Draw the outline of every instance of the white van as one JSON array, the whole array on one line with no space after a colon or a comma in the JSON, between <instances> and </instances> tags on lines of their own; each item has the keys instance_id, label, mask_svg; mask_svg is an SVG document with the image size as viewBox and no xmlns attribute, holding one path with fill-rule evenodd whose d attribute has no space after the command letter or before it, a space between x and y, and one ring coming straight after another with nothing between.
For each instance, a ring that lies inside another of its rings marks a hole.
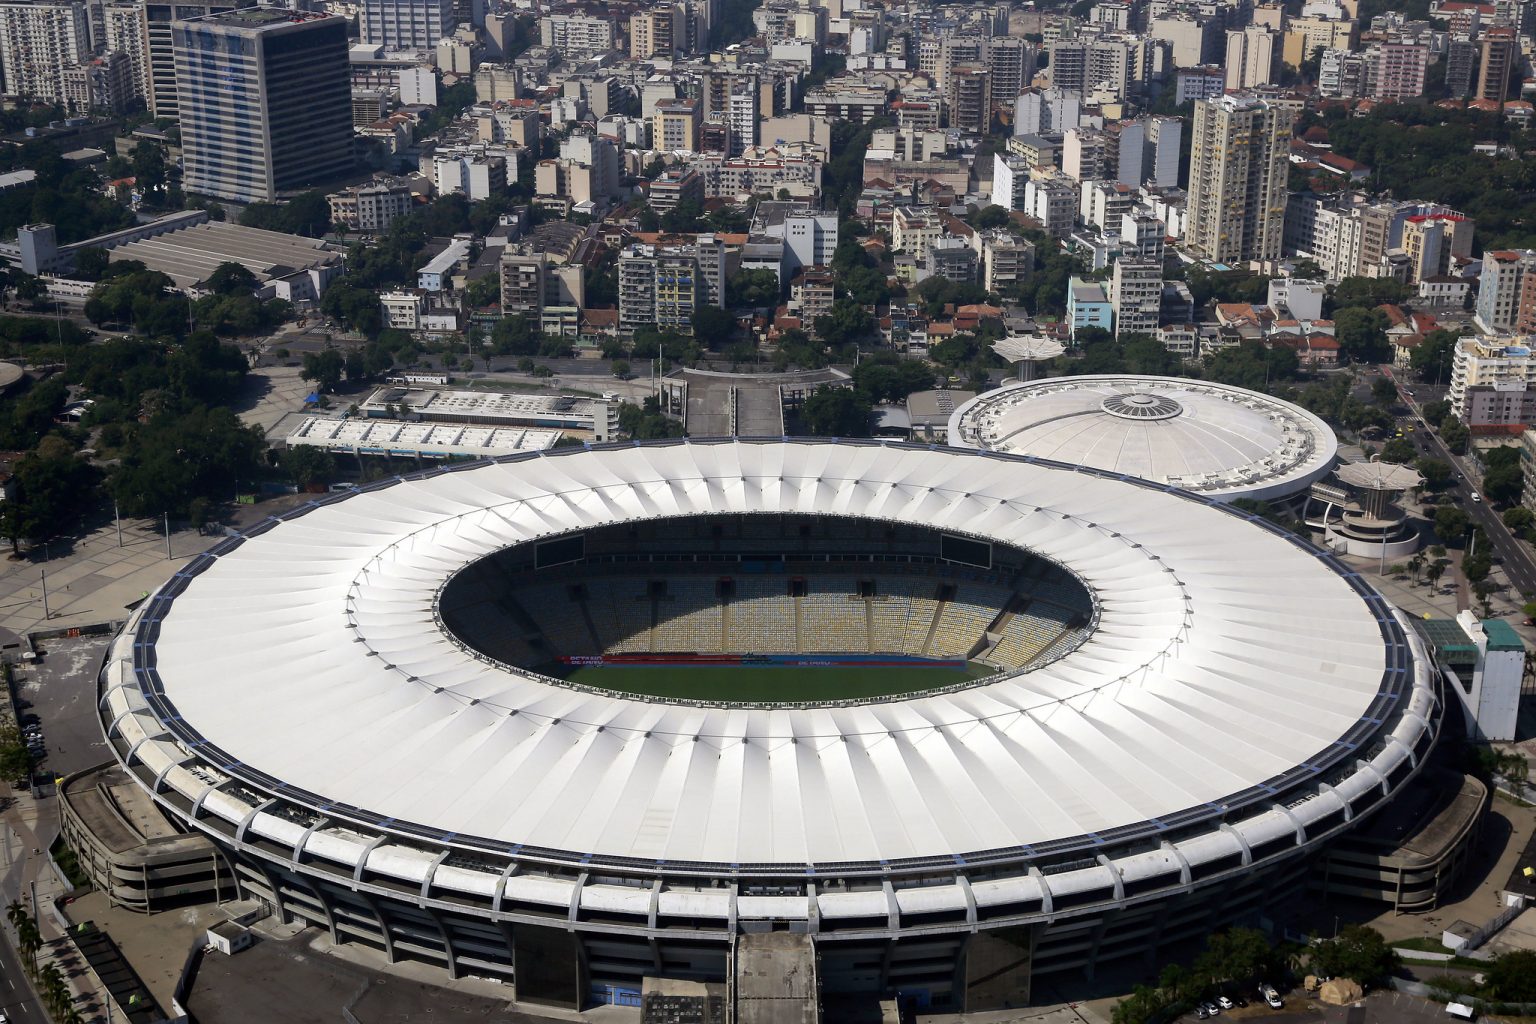
<instances>
[{"instance_id":1,"label":"white van","mask_svg":"<svg viewBox=\"0 0 1536 1024\"><path fill-rule=\"evenodd\" d=\"M1474 1008L1470 1006L1456 1002L1451 1002L1446 1005L1445 1015L1462 1020L1471 1021L1476 1019L1476 1012Z\"/></svg>"}]
</instances>

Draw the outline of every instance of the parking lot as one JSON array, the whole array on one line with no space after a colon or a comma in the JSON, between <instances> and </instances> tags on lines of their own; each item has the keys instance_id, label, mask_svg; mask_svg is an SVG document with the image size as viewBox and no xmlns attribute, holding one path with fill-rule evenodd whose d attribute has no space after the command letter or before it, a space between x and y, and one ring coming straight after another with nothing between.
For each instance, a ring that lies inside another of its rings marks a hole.
<instances>
[{"instance_id":1,"label":"parking lot","mask_svg":"<svg viewBox=\"0 0 1536 1024\"><path fill-rule=\"evenodd\" d=\"M1374 992L1368 995L1357 1013L1351 1013L1358 1008L1348 1006L1336 1007L1319 1005L1301 991L1285 994L1283 1009L1274 1010L1257 1001L1250 1001L1249 1007L1223 1013L1213 1021L1251 1021L1266 1024L1441 1024L1448 1019L1444 1012L1444 1004L1391 991ZM1178 1017L1179 1024L1197 1022L1194 1014Z\"/></svg>"},{"instance_id":2,"label":"parking lot","mask_svg":"<svg viewBox=\"0 0 1536 1024\"><path fill-rule=\"evenodd\" d=\"M22 716L34 715L40 720L45 743L45 757L41 766L60 777L107 760L109 756L95 712L96 686L95 678L110 642L109 636L46 640L40 643L41 657L23 667L18 665L17 690L21 705L18 709Z\"/></svg>"}]
</instances>

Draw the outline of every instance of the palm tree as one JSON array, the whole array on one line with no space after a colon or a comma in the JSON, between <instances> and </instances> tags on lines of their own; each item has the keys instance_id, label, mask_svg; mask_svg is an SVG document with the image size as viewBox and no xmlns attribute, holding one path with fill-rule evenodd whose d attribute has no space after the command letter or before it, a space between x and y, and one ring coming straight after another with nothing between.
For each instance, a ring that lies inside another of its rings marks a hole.
<instances>
[{"instance_id":1,"label":"palm tree","mask_svg":"<svg viewBox=\"0 0 1536 1024\"><path fill-rule=\"evenodd\" d=\"M57 964L49 962L43 969L40 976L40 984L45 1001L53 1015L58 1016L72 1001L72 995L62 971Z\"/></svg>"},{"instance_id":2,"label":"palm tree","mask_svg":"<svg viewBox=\"0 0 1536 1024\"><path fill-rule=\"evenodd\" d=\"M1417 585L1420 575L1424 569L1427 560L1424 552L1415 552L1408 561L1408 567L1411 574L1412 582Z\"/></svg>"},{"instance_id":3,"label":"palm tree","mask_svg":"<svg viewBox=\"0 0 1536 1024\"><path fill-rule=\"evenodd\" d=\"M6 913L7 918L13 927L19 927L20 921L27 918L28 916L25 906L20 900L16 900L7 906Z\"/></svg>"},{"instance_id":4,"label":"palm tree","mask_svg":"<svg viewBox=\"0 0 1536 1024\"><path fill-rule=\"evenodd\" d=\"M1444 574L1446 566L1443 561L1438 559L1429 565L1425 571L1426 577L1432 589L1436 587L1438 581Z\"/></svg>"},{"instance_id":5,"label":"palm tree","mask_svg":"<svg viewBox=\"0 0 1536 1024\"><path fill-rule=\"evenodd\" d=\"M41 945L41 937L36 923L29 917L23 916L16 926L18 936L17 943L19 951L29 960L29 973L35 975L37 971L36 955Z\"/></svg>"}]
</instances>

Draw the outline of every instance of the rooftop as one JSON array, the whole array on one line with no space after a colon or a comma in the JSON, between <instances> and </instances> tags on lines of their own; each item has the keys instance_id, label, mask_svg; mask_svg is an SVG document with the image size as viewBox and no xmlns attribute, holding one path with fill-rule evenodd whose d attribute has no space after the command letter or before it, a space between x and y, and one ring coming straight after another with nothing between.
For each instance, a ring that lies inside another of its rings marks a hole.
<instances>
[{"instance_id":1,"label":"rooftop","mask_svg":"<svg viewBox=\"0 0 1536 1024\"><path fill-rule=\"evenodd\" d=\"M222 263L235 262L244 265L262 282L311 267L341 261L341 254L330 250L320 240L243 226L229 222L208 221L117 246L109 250L110 261L139 260L149 269L166 273L179 288L189 288L207 280Z\"/></svg>"}]
</instances>

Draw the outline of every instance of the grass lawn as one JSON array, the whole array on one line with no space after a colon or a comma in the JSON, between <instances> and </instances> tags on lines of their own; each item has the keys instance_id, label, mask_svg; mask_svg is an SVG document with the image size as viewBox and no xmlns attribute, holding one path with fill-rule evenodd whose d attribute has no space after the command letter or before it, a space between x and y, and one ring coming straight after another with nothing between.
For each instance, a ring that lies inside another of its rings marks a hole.
<instances>
[{"instance_id":1,"label":"grass lawn","mask_svg":"<svg viewBox=\"0 0 1536 1024\"><path fill-rule=\"evenodd\" d=\"M828 666L824 667L752 666L646 666L642 665L586 666L544 665L539 671L583 685L628 694L686 699L755 702L837 700L899 695L947 686L995 673L991 667L972 663L962 669L918 666Z\"/></svg>"}]
</instances>

